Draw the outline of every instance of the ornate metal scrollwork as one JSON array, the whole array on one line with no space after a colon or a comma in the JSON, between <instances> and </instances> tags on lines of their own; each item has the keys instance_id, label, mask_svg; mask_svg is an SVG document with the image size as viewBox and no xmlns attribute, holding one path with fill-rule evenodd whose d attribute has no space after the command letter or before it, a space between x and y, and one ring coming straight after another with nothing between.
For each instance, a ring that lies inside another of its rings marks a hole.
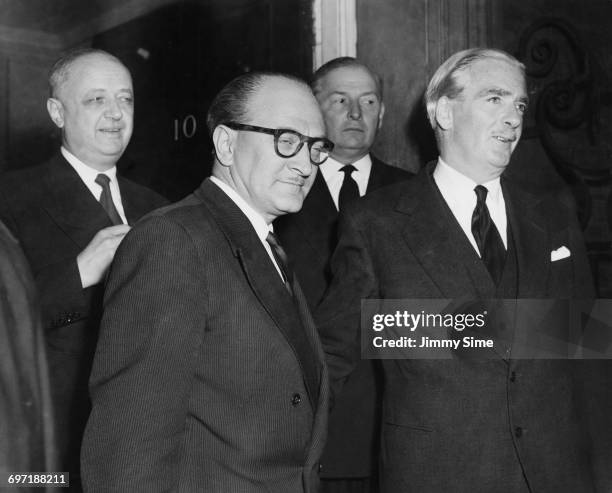
<instances>
[{"instance_id":1,"label":"ornate metal scrollwork","mask_svg":"<svg viewBox=\"0 0 612 493\"><path fill-rule=\"evenodd\" d=\"M524 137L538 137L547 155L576 198L580 222L584 229L590 256L595 265L595 275L600 259L612 263L612 205L611 182L612 160L612 128L602 124L604 112L612 112L612 89L606 84L595 58L590 56L575 27L564 19L544 17L535 21L525 30L520 38L517 56L526 66L526 74L532 89L530 97L535 104L531 126L527 122Z\"/></svg>"}]
</instances>

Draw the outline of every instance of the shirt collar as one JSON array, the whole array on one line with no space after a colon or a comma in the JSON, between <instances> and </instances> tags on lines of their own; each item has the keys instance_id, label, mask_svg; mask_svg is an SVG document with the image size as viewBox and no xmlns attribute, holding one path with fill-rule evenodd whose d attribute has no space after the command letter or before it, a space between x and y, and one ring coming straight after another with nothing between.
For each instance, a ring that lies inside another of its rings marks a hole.
<instances>
[{"instance_id":1,"label":"shirt collar","mask_svg":"<svg viewBox=\"0 0 612 493\"><path fill-rule=\"evenodd\" d=\"M478 184L474 181L446 163L439 156L438 163L433 174L436 183L442 194L453 209L451 202L468 197L475 203L476 199L474 189ZM497 178L481 184L488 189L488 196L497 201L501 192L500 177L495 177ZM450 202L447 198L450 198Z\"/></svg>"},{"instance_id":2,"label":"shirt collar","mask_svg":"<svg viewBox=\"0 0 612 493\"><path fill-rule=\"evenodd\" d=\"M337 176L337 174L345 165L345 164L335 160L330 156L319 168L326 181L333 176ZM367 173L368 177L371 169L372 163L370 155L368 154L351 164L357 169L354 173Z\"/></svg>"},{"instance_id":3,"label":"shirt collar","mask_svg":"<svg viewBox=\"0 0 612 493\"><path fill-rule=\"evenodd\" d=\"M235 189L215 176L211 176L210 180L225 192L228 197L236 204L249 220L253 226L258 236L262 242L265 242L269 232L273 230L272 224L268 225L262 215L250 206L238 193Z\"/></svg>"},{"instance_id":4,"label":"shirt collar","mask_svg":"<svg viewBox=\"0 0 612 493\"><path fill-rule=\"evenodd\" d=\"M82 181L89 185L93 185L98 174L102 173L108 176L112 183L116 181L117 168L115 166L105 171L99 171L89 166L80 160L63 146L62 146L60 150L63 156L69 164L73 167L80 177Z\"/></svg>"}]
</instances>

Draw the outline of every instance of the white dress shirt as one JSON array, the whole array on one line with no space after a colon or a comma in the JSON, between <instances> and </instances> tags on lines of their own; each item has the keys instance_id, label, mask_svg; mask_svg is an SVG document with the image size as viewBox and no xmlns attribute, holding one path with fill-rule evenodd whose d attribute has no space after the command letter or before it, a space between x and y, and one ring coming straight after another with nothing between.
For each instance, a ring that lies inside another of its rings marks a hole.
<instances>
[{"instance_id":1,"label":"white dress shirt","mask_svg":"<svg viewBox=\"0 0 612 493\"><path fill-rule=\"evenodd\" d=\"M102 173L108 176L110 180L110 188L112 200L124 224L128 224L123 207L119 188L116 175L117 173L116 165L106 171L102 172L94 169L84 163L62 146L61 151L62 155L78 174L81 179L98 202L102 193L102 187L95 182L97 176Z\"/></svg>"},{"instance_id":2,"label":"white dress shirt","mask_svg":"<svg viewBox=\"0 0 612 493\"><path fill-rule=\"evenodd\" d=\"M478 184L471 179L454 169L439 158L433 174L434 180L451 211L475 250L480 255L471 227L472 216L477 202L477 198L474 189ZM507 249L507 224L506 209L499 176L495 179L480 185L488 189L486 204L490 215L499 233L505 248Z\"/></svg>"},{"instance_id":3,"label":"white dress shirt","mask_svg":"<svg viewBox=\"0 0 612 493\"><path fill-rule=\"evenodd\" d=\"M272 224L268 225L261 214L254 210L231 186L214 176L210 176L210 180L216 185L236 204L245 215L251 223L257 235L267 252L281 279L284 282L283 274L275 259L270 246L266 239L269 232L273 232L273 228Z\"/></svg>"},{"instance_id":4,"label":"white dress shirt","mask_svg":"<svg viewBox=\"0 0 612 493\"><path fill-rule=\"evenodd\" d=\"M338 203L340 190L345 176L345 172L339 171L346 165L329 157L323 164L319 166L320 171L327 185L337 210L339 208ZM364 196L366 192L372 164L369 154L366 155L352 164L356 169L351 175L356 182L358 186L360 196Z\"/></svg>"}]
</instances>

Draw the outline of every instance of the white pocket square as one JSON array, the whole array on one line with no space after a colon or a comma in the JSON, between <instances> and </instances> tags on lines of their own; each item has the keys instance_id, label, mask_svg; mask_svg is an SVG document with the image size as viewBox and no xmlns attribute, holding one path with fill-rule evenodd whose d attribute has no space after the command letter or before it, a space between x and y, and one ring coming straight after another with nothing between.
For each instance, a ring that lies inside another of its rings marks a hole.
<instances>
[{"instance_id":1,"label":"white pocket square","mask_svg":"<svg viewBox=\"0 0 612 493\"><path fill-rule=\"evenodd\" d=\"M561 246L561 247L555 250L551 251L551 262L554 262L565 258L570 257L571 253L569 249L565 246Z\"/></svg>"}]
</instances>

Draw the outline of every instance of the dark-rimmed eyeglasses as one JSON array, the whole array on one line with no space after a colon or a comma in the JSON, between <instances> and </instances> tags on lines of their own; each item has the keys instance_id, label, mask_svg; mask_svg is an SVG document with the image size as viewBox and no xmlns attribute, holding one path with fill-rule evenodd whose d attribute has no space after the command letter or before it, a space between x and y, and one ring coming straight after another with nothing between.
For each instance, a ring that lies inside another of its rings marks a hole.
<instances>
[{"instance_id":1,"label":"dark-rimmed eyeglasses","mask_svg":"<svg viewBox=\"0 0 612 493\"><path fill-rule=\"evenodd\" d=\"M251 131L273 135L274 139L275 152L281 157L288 158L295 156L302 148L304 143L307 143L311 163L318 166L325 162L334 148L334 144L326 138L320 137L311 137L305 136L295 130L279 128L280 129L274 129L244 124L234 122L224 123L228 127L237 130Z\"/></svg>"}]
</instances>

